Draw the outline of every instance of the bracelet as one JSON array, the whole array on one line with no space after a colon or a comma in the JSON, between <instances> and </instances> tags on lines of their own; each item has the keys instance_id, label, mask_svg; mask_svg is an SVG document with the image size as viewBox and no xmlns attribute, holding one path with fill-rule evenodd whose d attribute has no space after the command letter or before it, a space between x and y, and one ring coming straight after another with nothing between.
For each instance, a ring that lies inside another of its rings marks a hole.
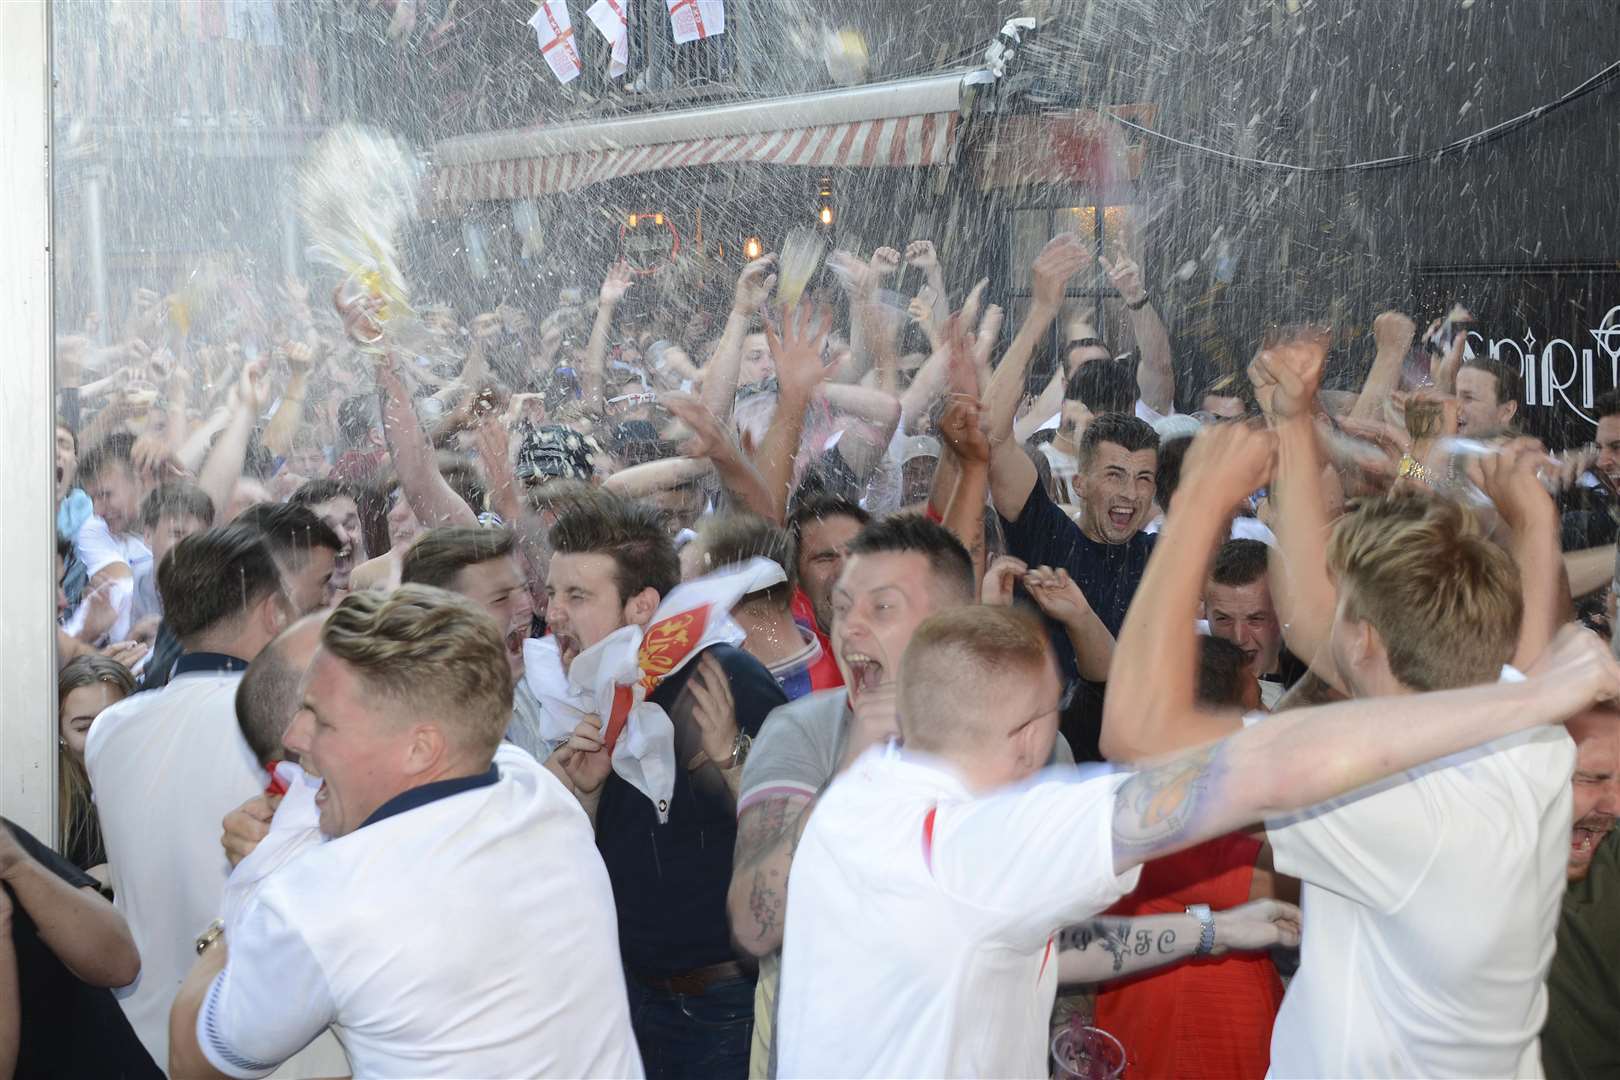
<instances>
[{"instance_id":1,"label":"bracelet","mask_svg":"<svg viewBox=\"0 0 1620 1080\"><path fill-rule=\"evenodd\" d=\"M1145 293L1137 302L1127 302L1125 306L1130 310L1139 310L1147 305L1151 302L1151 298L1149 294Z\"/></svg>"}]
</instances>

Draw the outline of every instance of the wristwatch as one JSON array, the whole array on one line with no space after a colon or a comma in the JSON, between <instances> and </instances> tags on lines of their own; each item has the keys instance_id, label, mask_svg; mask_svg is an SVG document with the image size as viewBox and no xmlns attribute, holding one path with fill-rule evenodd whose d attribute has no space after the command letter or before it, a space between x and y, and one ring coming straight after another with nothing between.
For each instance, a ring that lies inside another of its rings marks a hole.
<instances>
[{"instance_id":1,"label":"wristwatch","mask_svg":"<svg viewBox=\"0 0 1620 1080\"><path fill-rule=\"evenodd\" d=\"M727 770L742 767L750 752L752 743L752 737L745 732L739 731L734 741L731 759Z\"/></svg>"},{"instance_id":2,"label":"wristwatch","mask_svg":"<svg viewBox=\"0 0 1620 1080\"><path fill-rule=\"evenodd\" d=\"M1127 302L1125 306L1131 310L1139 310L1152 301L1150 295L1145 292L1136 302Z\"/></svg>"},{"instance_id":3,"label":"wristwatch","mask_svg":"<svg viewBox=\"0 0 1620 1080\"><path fill-rule=\"evenodd\" d=\"M214 943L223 937L225 929L222 920L216 919L198 936L195 943L196 953L200 956Z\"/></svg>"},{"instance_id":4,"label":"wristwatch","mask_svg":"<svg viewBox=\"0 0 1620 1080\"><path fill-rule=\"evenodd\" d=\"M1194 955L1203 956L1211 954L1215 944L1215 925L1211 907L1206 904L1194 904L1186 907L1185 912L1199 921L1201 926L1201 931L1199 943Z\"/></svg>"}]
</instances>

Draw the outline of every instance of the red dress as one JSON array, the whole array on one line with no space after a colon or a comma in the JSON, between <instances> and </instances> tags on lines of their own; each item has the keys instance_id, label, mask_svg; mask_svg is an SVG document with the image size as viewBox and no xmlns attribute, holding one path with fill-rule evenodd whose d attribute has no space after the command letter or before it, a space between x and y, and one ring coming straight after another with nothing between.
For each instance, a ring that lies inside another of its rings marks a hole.
<instances>
[{"instance_id":1,"label":"red dress","mask_svg":"<svg viewBox=\"0 0 1620 1080\"><path fill-rule=\"evenodd\" d=\"M1095 1025L1115 1035L1126 1048L1130 1080L1157 1078L1262 1078L1268 1069L1271 1029L1284 991L1272 961L1266 953L1229 953L1222 956L1191 960L1151 973L1106 984L1096 996ZM1205 903L1218 910L1248 902L1259 840L1235 833L1145 864L1137 888L1107 912L1117 916L1181 914L1188 904Z\"/></svg>"}]
</instances>

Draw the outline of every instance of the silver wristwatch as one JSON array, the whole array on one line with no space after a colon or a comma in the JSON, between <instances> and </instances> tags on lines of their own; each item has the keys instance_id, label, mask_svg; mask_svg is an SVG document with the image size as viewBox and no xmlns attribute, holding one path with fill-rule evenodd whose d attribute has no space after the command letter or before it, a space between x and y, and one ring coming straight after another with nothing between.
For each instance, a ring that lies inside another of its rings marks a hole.
<instances>
[{"instance_id":1,"label":"silver wristwatch","mask_svg":"<svg viewBox=\"0 0 1620 1080\"><path fill-rule=\"evenodd\" d=\"M1194 955L1203 956L1211 954L1215 945L1215 924L1212 911L1208 904L1195 904L1187 906L1185 910L1187 914L1197 919L1201 926L1201 931L1199 943Z\"/></svg>"},{"instance_id":2,"label":"silver wristwatch","mask_svg":"<svg viewBox=\"0 0 1620 1080\"><path fill-rule=\"evenodd\" d=\"M747 758L751 749L752 737L745 732L739 731L734 740L731 759L727 769L729 770L738 768L743 765Z\"/></svg>"}]
</instances>

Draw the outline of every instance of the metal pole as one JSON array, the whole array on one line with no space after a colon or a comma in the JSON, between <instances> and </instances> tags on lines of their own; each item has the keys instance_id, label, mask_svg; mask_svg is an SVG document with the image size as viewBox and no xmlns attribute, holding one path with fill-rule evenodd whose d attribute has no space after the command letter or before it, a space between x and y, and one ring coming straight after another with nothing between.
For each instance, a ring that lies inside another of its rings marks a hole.
<instances>
[{"instance_id":1,"label":"metal pole","mask_svg":"<svg viewBox=\"0 0 1620 1080\"><path fill-rule=\"evenodd\" d=\"M5 59L0 68L0 178L0 268L0 356L0 404L4 417L5 468L0 469L0 504L6 507L7 523L0 536L0 653L8 659L0 675L0 813L46 842L55 840L56 771L54 517L51 237L49 51L49 7L43 0L0 3L0 42L4 42Z\"/></svg>"},{"instance_id":2,"label":"metal pole","mask_svg":"<svg viewBox=\"0 0 1620 1080\"><path fill-rule=\"evenodd\" d=\"M289 279L301 278L301 265L298 215L291 194L296 188L296 176L287 169L281 189L283 193L279 202L282 247L283 275Z\"/></svg>"},{"instance_id":3,"label":"metal pole","mask_svg":"<svg viewBox=\"0 0 1620 1080\"><path fill-rule=\"evenodd\" d=\"M85 241L89 267L91 296L94 309L99 316L97 334L98 344L105 345L109 343L109 329L114 319L114 313L110 310L104 223L104 186L106 175L104 167L95 166L86 171L84 186Z\"/></svg>"}]
</instances>

